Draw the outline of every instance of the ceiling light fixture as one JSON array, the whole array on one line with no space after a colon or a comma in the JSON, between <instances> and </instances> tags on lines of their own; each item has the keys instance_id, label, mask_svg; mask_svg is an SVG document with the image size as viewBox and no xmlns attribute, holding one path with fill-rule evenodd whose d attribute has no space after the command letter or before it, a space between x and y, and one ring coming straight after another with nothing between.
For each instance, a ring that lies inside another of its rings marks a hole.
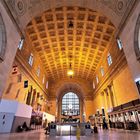
<instances>
[{"instance_id":1,"label":"ceiling light fixture","mask_svg":"<svg viewBox=\"0 0 140 140\"><path fill-rule=\"evenodd\" d=\"M74 71L72 69L72 56L70 55L69 57L70 61L69 68L67 72L67 74L71 79L74 74Z\"/></svg>"},{"instance_id":2,"label":"ceiling light fixture","mask_svg":"<svg viewBox=\"0 0 140 140\"><path fill-rule=\"evenodd\" d=\"M70 62L70 67L68 71L67 70L67 74L71 79L74 74L74 72L71 67L71 63Z\"/></svg>"}]
</instances>

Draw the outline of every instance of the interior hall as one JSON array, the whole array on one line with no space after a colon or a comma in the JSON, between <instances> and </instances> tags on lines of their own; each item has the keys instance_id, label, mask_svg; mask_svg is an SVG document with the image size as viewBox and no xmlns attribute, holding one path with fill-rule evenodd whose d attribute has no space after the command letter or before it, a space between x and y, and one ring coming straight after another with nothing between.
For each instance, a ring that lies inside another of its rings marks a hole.
<instances>
[{"instance_id":1,"label":"interior hall","mask_svg":"<svg viewBox=\"0 0 140 140\"><path fill-rule=\"evenodd\" d=\"M0 139L5 140L21 139L28 140L44 140L67 139L78 140L82 139L93 140L118 140L131 139L140 140L140 0L0 0Z\"/></svg>"}]
</instances>

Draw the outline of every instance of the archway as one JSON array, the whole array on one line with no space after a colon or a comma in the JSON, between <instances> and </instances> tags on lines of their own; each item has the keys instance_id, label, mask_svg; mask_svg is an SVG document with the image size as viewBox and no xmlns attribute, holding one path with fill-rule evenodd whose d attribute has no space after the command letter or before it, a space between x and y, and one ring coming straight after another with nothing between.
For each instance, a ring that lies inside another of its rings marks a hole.
<instances>
[{"instance_id":1,"label":"archway","mask_svg":"<svg viewBox=\"0 0 140 140\"><path fill-rule=\"evenodd\" d=\"M61 86L59 90L57 91L58 99L57 106L58 106L57 110L58 114L57 112L57 118L59 122L65 122L65 119L67 122L69 118L73 118L69 121L84 121L83 115L85 112L85 106L83 92L84 92L82 88L79 85L70 83L69 84L65 84Z\"/></svg>"},{"instance_id":2,"label":"archway","mask_svg":"<svg viewBox=\"0 0 140 140\"><path fill-rule=\"evenodd\" d=\"M61 115L65 117L63 118L61 118L61 122L75 122L80 121L80 118L75 118L75 119L71 117L79 117L80 113L80 98L77 96L78 95L72 92L69 92L64 95L63 96L61 100Z\"/></svg>"},{"instance_id":3,"label":"archway","mask_svg":"<svg viewBox=\"0 0 140 140\"><path fill-rule=\"evenodd\" d=\"M68 0L60 1L55 0L53 1L49 0L49 1L28 1L18 0L14 2L7 2L7 4L12 11L13 9L13 15L18 21L20 25L19 26L24 30L29 21L33 18L31 17L35 17L41 13L43 13L43 12L53 8L57 8L65 6L77 6L85 8L88 8L96 11L100 11L102 14L106 13L106 16L110 18L114 25L117 27L119 26L119 23L126 10L130 9L128 7L128 6L130 2L121 0L118 1L116 0L114 2L110 1L105 1L89 0L67 1ZM29 17L25 19L25 17ZM35 10L38 9L40 10ZM113 18L116 17L115 19Z\"/></svg>"}]
</instances>

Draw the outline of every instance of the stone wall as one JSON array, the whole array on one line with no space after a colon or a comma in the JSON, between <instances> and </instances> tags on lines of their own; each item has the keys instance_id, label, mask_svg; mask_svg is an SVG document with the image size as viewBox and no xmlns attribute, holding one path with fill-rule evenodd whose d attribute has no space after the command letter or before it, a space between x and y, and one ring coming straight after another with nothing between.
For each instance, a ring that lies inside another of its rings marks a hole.
<instances>
[{"instance_id":1,"label":"stone wall","mask_svg":"<svg viewBox=\"0 0 140 140\"><path fill-rule=\"evenodd\" d=\"M9 73L12 67L12 62L13 64L14 59L17 49L20 38L20 36L16 29L16 28L6 11L1 2L0 3L0 12L3 19L4 25L5 25L6 35L7 40L6 41L6 47L4 56L4 60L0 63L0 98L1 98L3 91L5 87L5 85L7 81L7 79L9 75Z\"/></svg>"},{"instance_id":2,"label":"stone wall","mask_svg":"<svg viewBox=\"0 0 140 140\"><path fill-rule=\"evenodd\" d=\"M129 68L130 66L131 73L133 76L133 80L134 80L140 77L140 64L138 60L137 61L136 56L134 48L134 37L136 24L138 17L140 13L140 1L135 8L134 6L134 9L126 22L126 23L123 29L120 34L121 39L123 43L123 46L125 54L128 64Z\"/></svg>"}]
</instances>

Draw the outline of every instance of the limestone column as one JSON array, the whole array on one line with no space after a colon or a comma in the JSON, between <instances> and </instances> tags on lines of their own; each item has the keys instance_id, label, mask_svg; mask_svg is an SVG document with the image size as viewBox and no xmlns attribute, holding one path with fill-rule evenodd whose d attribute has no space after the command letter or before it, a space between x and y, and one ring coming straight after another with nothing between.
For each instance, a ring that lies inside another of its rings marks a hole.
<instances>
[{"instance_id":1,"label":"limestone column","mask_svg":"<svg viewBox=\"0 0 140 140\"><path fill-rule=\"evenodd\" d=\"M111 87L111 85L109 85L108 88L109 99L110 103L110 107L113 108L114 106L114 98L113 93Z\"/></svg>"},{"instance_id":2,"label":"limestone column","mask_svg":"<svg viewBox=\"0 0 140 140\"><path fill-rule=\"evenodd\" d=\"M31 89L31 96L30 100L30 104L33 108L34 97L34 94L36 90L37 89Z\"/></svg>"},{"instance_id":3,"label":"limestone column","mask_svg":"<svg viewBox=\"0 0 140 140\"><path fill-rule=\"evenodd\" d=\"M113 84L112 82L109 86L110 93L112 98L113 106L118 106L117 100L114 89Z\"/></svg>"},{"instance_id":4,"label":"limestone column","mask_svg":"<svg viewBox=\"0 0 140 140\"><path fill-rule=\"evenodd\" d=\"M109 109L111 109L113 106L111 93L109 87L107 87L107 92L109 105Z\"/></svg>"},{"instance_id":5,"label":"limestone column","mask_svg":"<svg viewBox=\"0 0 140 140\"><path fill-rule=\"evenodd\" d=\"M36 102L36 89L34 89L32 93L32 98L31 103L32 107L34 107Z\"/></svg>"},{"instance_id":6,"label":"limestone column","mask_svg":"<svg viewBox=\"0 0 140 140\"><path fill-rule=\"evenodd\" d=\"M102 107L106 108L105 107L105 103L104 96L104 92L101 92L102 102Z\"/></svg>"},{"instance_id":7,"label":"limestone column","mask_svg":"<svg viewBox=\"0 0 140 140\"><path fill-rule=\"evenodd\" d=\"M107 110L107 112L110 107L108 95L108 93L107 89L104 89L105 97L106 105L107 109L106 107Z\"/></svg>"}]
</instances>

